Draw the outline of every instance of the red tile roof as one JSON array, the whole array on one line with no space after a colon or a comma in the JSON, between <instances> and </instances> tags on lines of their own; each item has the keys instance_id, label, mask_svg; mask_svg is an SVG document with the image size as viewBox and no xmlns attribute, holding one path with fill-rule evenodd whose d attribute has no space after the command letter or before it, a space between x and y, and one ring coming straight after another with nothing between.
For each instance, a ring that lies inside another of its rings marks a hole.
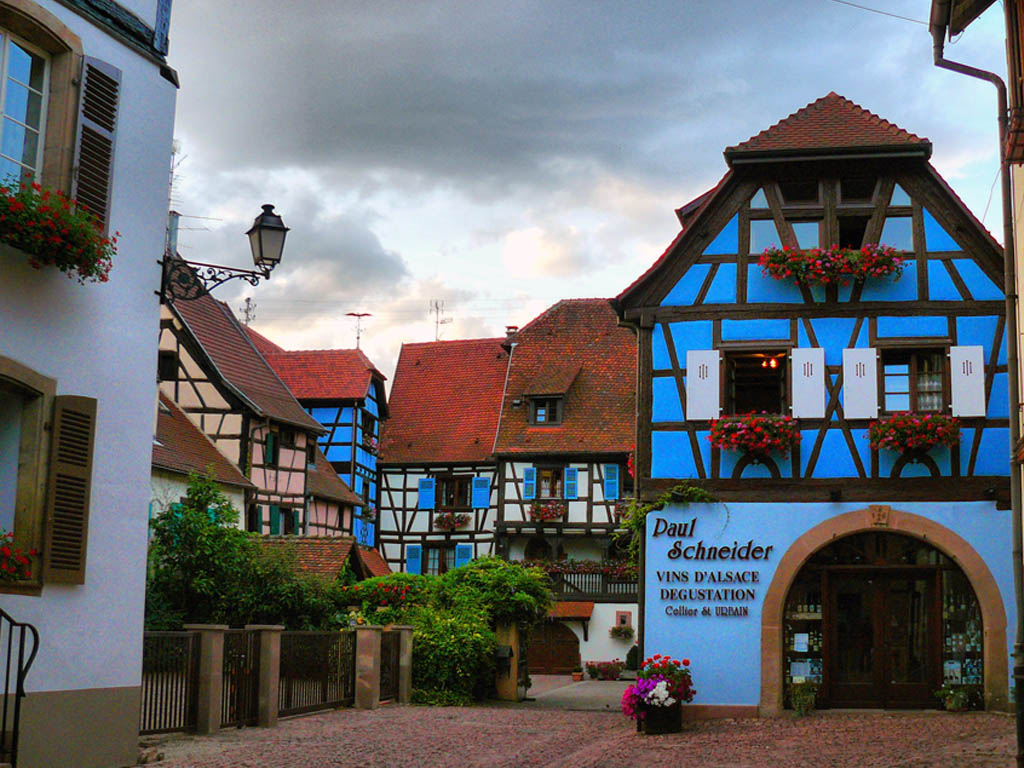
<instances>
[{"instance_id":1,"label":"red tile roof","mask_svg":"<svg viewBox=\"0 0 1024 768\"><path fill-rule=\"evenodd\" d=\"M205 295L196 300L175 302L170 306L198 341L214 366L229 386L259 414L275 420L320 433L324 432L323 427L306 413L255 347L250 337L225 304Z\"/></svg>"},{"instance_id":2,"label":"red tile roof","mask_svg":"<svg viewBox=\"0 0 1024 768\"><path fill-rule=\"evenodd\" d=\"M318 575L331 579L336 578L341 571L355 544L355 538L347 536L264 536L259 538L263 545L269 549L294 551L296 567L301 572Z\"/></svg>"},{"instance_id":3,"label":"red tile roof","mask_svg":"<svg viewBox=\"0 0 1024 768\"><path fill-rule=\"evenodd\" d=\"M403 344L397 364L389 401L390 418L382 426L381 463L468 462L488 461L492 450L509 354L501 346L503 338L480 339Z\"/></svg>"},{"instance_id":4,"label":"red tile roof","mask_svg":"<svg viewBox=\"0 0 1024 768\"><path fill-rule=\"evenodd\" d=\"M332 579L337 578L353 551L367 577L388 575L392 572L382 557L376 550L356 544L354 538L349 536L264 536L259 538L263 546L271 549L294 552L296 566L299 571Z\"/></svg>"},{"instance_id":5,"label":"red tile roof","mask_svg":"<svg viewBox=\"0 0 1024 768\"><path fill-rule=\"evenodd\" d=\"M726 160L755 156L781 154L819 154L824 150L832 151L837 150L866 149L882 151L915 150L929 157L931 152L931 141L912 134L834 92L830 93L743 142L725 149Z\"/></svg>"},{"instance_id":6,"label":"red tile roof","mask_svg":"<svg viewBox=\"0 0 1024 768\"><path fill-rule=\"evenodd\" d=\"M214 445L188 418L174 402L161 393L157 419L157 428L152 451L152 465L156 468L183 474L194 472L202 474L209 472L218 483L242 487L255 487Z\"/></svg>"},{"instance_id":7,"label":"red tile roof","mask_svg":"<svg viewBox=\"0 0 1024 768\"><path fill-rule=\"evenodd\" d=\"M315 468L307 470L307 489L312 496L336 501L346 505L355 506L361 506L366 502L354 493L348 485L338 475L319 448L316 451Z\"/></svg>"},{"instance_id":8,"label":"red tile roof","mask_svg":"<svg viewBox=\"0 0 1024 768\"><path fill-rule=\"evenodd\" d=\"M617 316L607 299L562 300L518 331L511 341L515 342L496 449L497 454L522 453L626 453L634 447L636 338L630 329L617 326ZM551 371L574 370L579 370L566 394L561 425L541 427L529 425L530 403L524 398L532 388L531 384Z\"/></svg>"},{"instance_id":9,"label":"red tile roof","mask_svg":"<svg viewBox=\"0 0 1024 768\"><path fill-rule=\"evenodd\" d=\"M393 572L390 567L379 552L374 549L362 546L358 546L356 551L362 562L367 572L372 576L385 576Z\"/></svg>"},{"instance_id":10,"label":"red tile roof","mask_svg":"<svg viewBox=\"0 0 1024 768\"><path fill-rule=\"evenodd\" d=\"M322 350L276 351L265 352L264 356L295 397L300 400L357 400L366 398L374 373L383 381L384 377L360 349L326 349Z\"/></svg>"},{"instance_id":11,"label":"red tile roof","mask_svg":"<svg viewBox=\"0 0 1024 768\"><path fill-rule=\"evenodd\" d=\"M588 601L559 601L554 604L547 614L548 618L555 619L566 619L585 620L591 618L594 607L594 602Z\"/></svg>"},{"instance_id":12,"label":"red tile roof","mask_svg":"<svg viewBox=\"0 0 1024 768\"><path fill-rule=\"evenodd\" d=\"M266 357L267 354L273 352L280 352L284 351L281 347L253 329L248 326L243 326L245 331L259 352Z\"/></svg>"}]
</instances>

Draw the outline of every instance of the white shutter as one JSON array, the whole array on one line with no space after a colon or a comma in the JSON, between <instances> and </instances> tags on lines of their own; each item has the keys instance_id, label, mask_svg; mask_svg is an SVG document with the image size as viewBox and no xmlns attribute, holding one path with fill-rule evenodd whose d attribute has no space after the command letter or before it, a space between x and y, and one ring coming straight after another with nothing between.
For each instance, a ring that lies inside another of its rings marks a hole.
<instances>
[{"instance_id":1,"label":"white shutter","mask_svg":"<svg viewBox=\"0 0 1024 768\"><path fill-rule=\"evenodd\" d=\"M846 419L855 419L878 418L878 408L877 351L873 348L843 349L843 410Z\"/></svg>"},{"instance_id":2,"label":"white shutter","mask_svg":"<svg viewBox=\"0 0 1024 768\"><path fill-rule=\"evenodd\" d=\"M983 346L952 346L950 350L952 397L952 416L979 417L986 415L984 353Z\"/></svg>"},{"instance_id":3,"label":"white shutter","mask_svg":"<svg viewBox=\"0 0 1024 768\"><path fill-rule=\"evenodd\" d=\"M793 349L791 357L792 373L792 416L799 418L824 418L826 405L825 364L824 348L819 347Z\"/></svg>"},{"instance_id":4,"label":"white shutter","mask_svg":"<svg viewBox=\"0 0 1024 768\"><path fill-rule=\"evenodd\" d=\"M720 410L720 353L716 350L688 350L686 354L686 419L690 421L718 419Z\"/></svg>"}]
</instances>

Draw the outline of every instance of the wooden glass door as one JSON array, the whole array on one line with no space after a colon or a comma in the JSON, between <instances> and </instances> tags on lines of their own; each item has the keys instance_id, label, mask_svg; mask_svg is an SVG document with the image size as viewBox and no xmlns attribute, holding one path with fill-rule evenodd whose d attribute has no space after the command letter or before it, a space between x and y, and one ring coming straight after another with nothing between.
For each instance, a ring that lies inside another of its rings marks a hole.
<instances>
[{"instance_id":1,"label":"wooden glass door","mask_svg":"<svg viewBox=\"0 0 1024 768\"><path fill-rule=\"evenodd\" d=\"M936 571L914 572L861 571L856 573L829 573L829 599L826 622L827 629L828 703L834 707L927 707L936 704L930 692L938 687L937 656L939 647L935 592Z\"/></svg>"}]
</instances>

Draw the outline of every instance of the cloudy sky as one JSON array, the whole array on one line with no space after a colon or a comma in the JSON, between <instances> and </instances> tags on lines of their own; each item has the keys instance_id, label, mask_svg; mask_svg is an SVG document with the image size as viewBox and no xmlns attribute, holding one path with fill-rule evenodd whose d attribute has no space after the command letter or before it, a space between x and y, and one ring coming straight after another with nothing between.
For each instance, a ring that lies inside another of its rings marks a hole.
<instances>
[{"instance_id":1,"label":"cloudy sky","mask_svg":"<svg viewBox=\"0 0 1024 768\"><path fill-rule=\"evenodd\" d=\"M672 210L714 185L726 168L721 152L832 90L934 143L933 163L992 232L1000 234L993 86L933 67L928 26L829 0L690 0L636 2L332 0L218 2L175 0L169 60L180 74L176 135L180 147L172 203L183 215L179 251L188 259L240 265L250 259L244 232L265 201L273 203L291 229L281 267L257 289L228 283L217 294L237 309L249 295L257 305L253 327L288 348L352 347L356 325L346 312L367 312L361 346L390 377L402 342L434 340L433 299L445 302L441 339L501 335L506 324L523 324L560 298L616 295L655 260L679 229ZM997 3L945 51L955 60L1002 73L1005 69L1001 3ZM924 22L929 0L859 0L859 4Z\"/></svg>"}]
</instances>

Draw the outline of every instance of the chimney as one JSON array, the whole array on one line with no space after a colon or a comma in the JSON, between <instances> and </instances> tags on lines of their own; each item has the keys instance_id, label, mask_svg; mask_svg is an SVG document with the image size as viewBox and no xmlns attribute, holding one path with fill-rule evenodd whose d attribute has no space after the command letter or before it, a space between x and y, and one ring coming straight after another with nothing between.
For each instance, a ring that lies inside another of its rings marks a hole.
<instances>
[{"instance_id":1,"label":"chimney","mask_svg":"<svg viewBox=\"0 0 1024 768\"><path fill-rule=\"evenodd\" d=\"M515 325L508 325L505 327L506 333L506 341L510 340L518 331L519 327Z\"/></svg>"}]
</instances>

